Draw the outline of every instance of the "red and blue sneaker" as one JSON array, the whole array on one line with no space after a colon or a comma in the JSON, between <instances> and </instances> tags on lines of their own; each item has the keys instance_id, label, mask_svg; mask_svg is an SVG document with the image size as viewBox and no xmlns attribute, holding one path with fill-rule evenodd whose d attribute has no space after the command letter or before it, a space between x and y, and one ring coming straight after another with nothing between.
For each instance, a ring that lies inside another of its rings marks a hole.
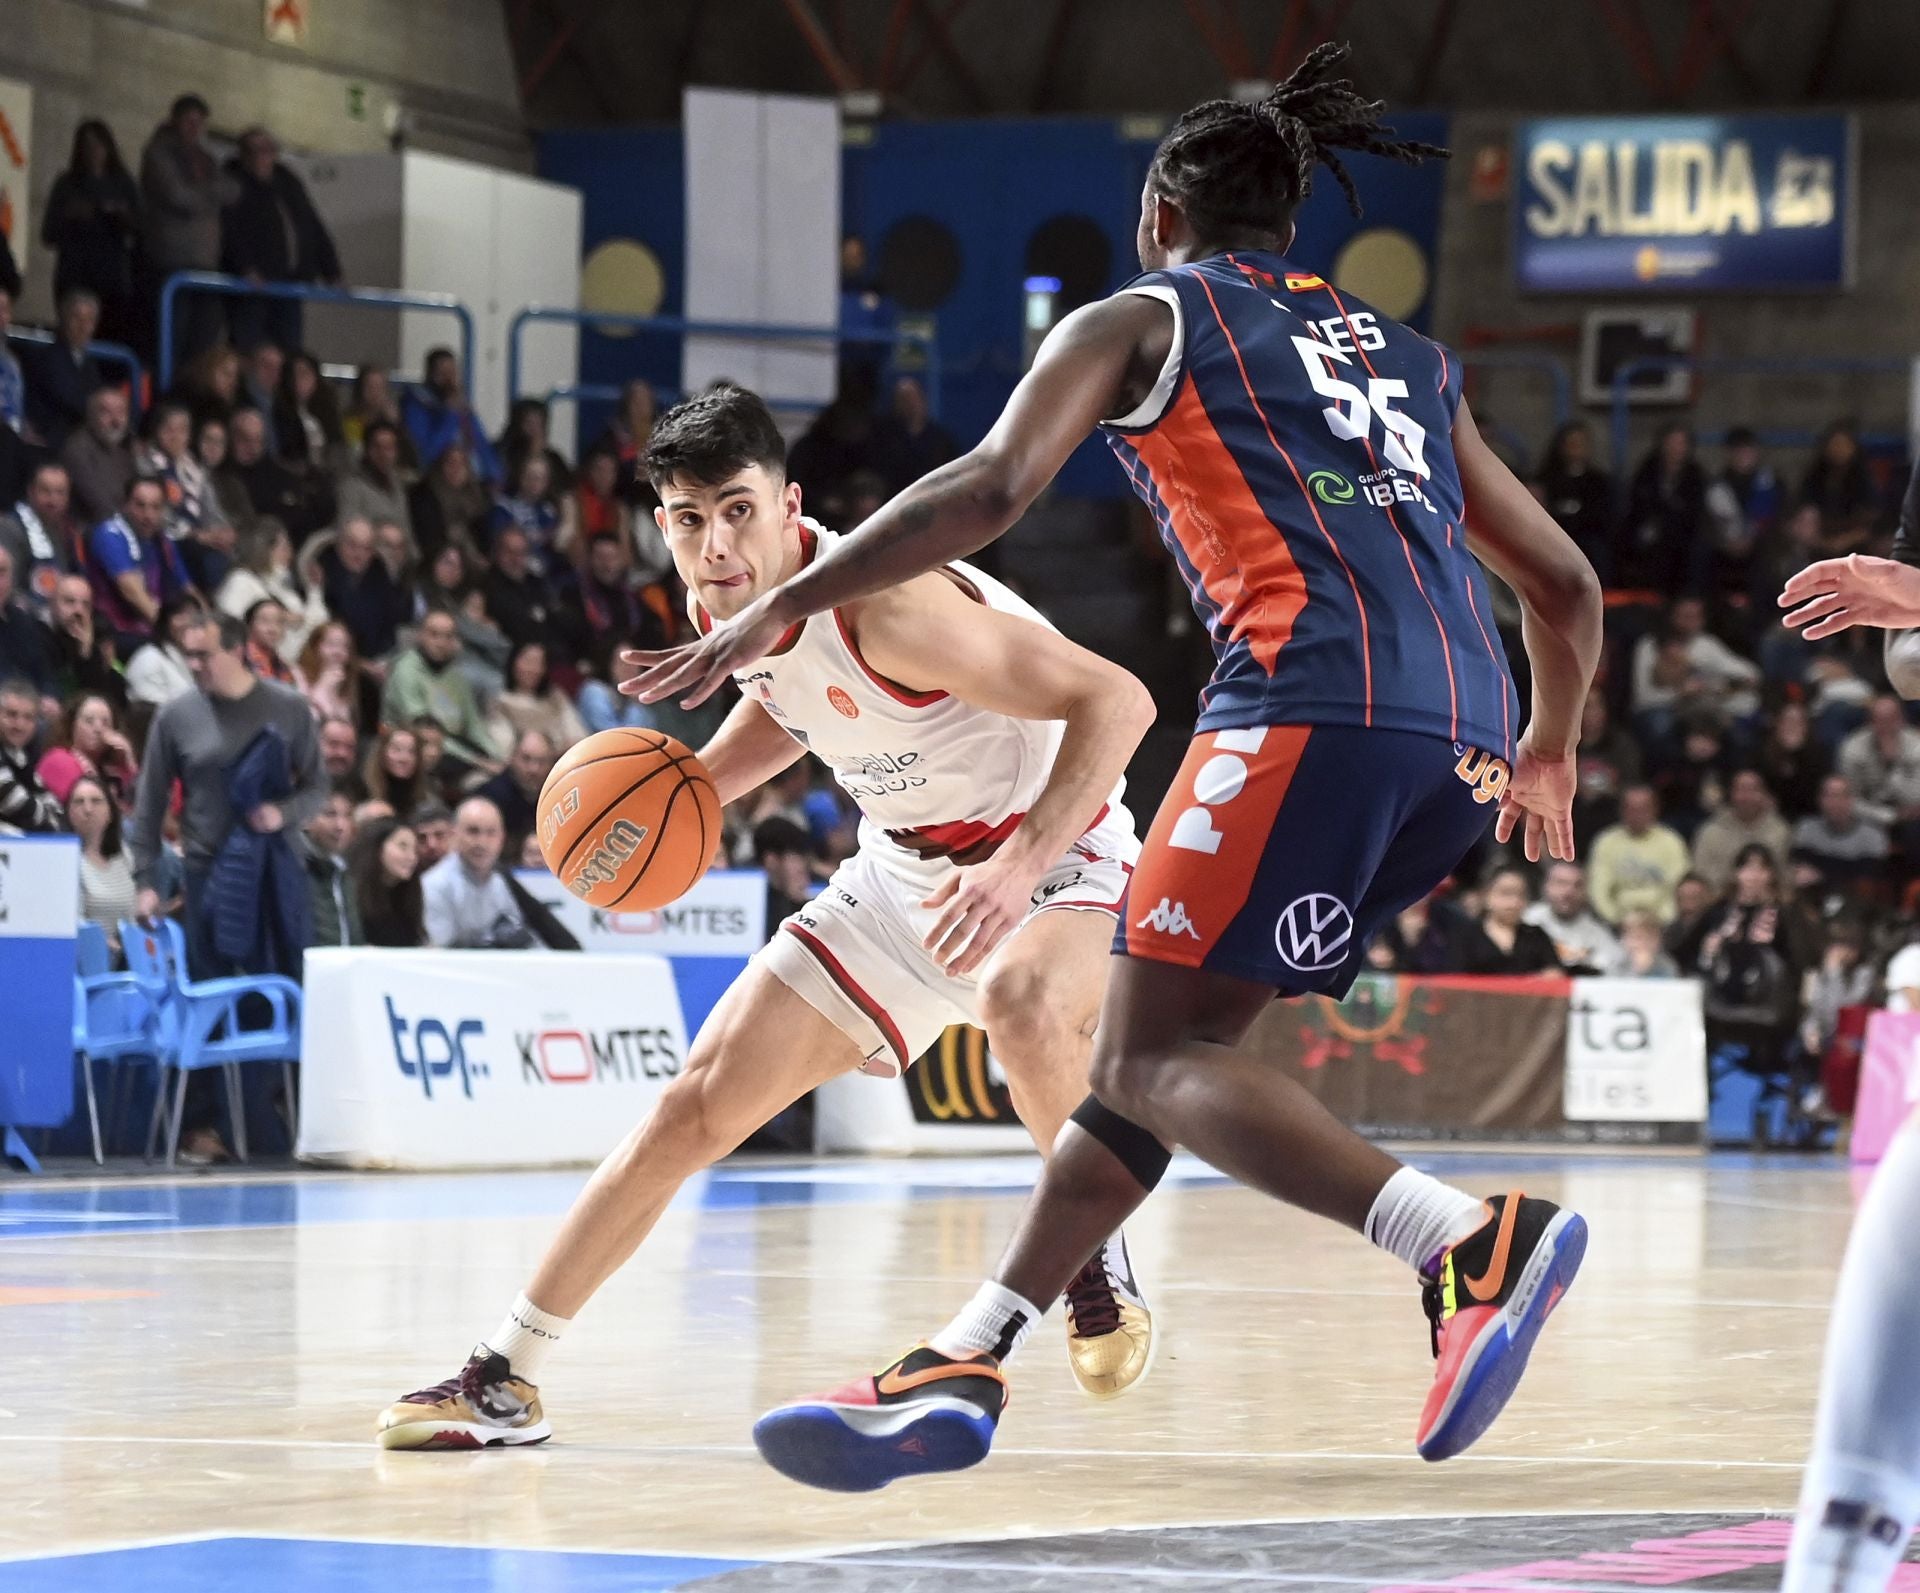
<instances>
[{"instance_id":1,"label":"red and blue sneaker","mask_svg":"<svg viewBox=\"0 0 1920 1593\"><path fill-rule=\"evenodd\" d=\"M1422 1459L1440 1461L1462 1453L1490 1427L1512 1397L1542 1327L1574 1280L1586 1251L1589 1230L1581 1216L1516 1191L1488 1200L1489 1216L1484 1226L1442 1253L1434 1273L1423 1276L1423 1303L1431 1328L1436 1374L1421 1416L1416 1442Z\"/></svg>"},{"instance_id":2,"label":"red and blue sneaker","mask_svg":"<svg viewBox=\"0 0 1920 1593\"><path fill-rule=\"evenodd\" d=\"M840 1492L874 1491L903 1476L965 1469L985 1459L1009 1392L999 1361L982 1351L954 1358L921 1343L875 1376L864 1377L835 1391L777 1408L760 1418L753 1428L754 1443L765 1460L783 1475L808 1486Z\"/></svg>"}]
</instances>

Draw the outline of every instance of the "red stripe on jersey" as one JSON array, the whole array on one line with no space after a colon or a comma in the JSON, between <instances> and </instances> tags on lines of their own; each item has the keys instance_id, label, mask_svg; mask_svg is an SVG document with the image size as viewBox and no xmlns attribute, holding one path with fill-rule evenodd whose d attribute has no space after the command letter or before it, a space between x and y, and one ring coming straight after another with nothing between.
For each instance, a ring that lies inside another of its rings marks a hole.
<instances>
[{"instance_id":1,"label":"red stripe on jersey","mask_svg":"<svg viewBox=\"0 0 1920 1593\"><path fill-rule=\"evenodd\" d=\"M1282 456L1316 525L1346 576L1358 611L1363 657L1364 701L1363 723L1372 726L1372 675L1369 625L1366 608L1353 572L1327 528L1291 454L1281 444L1252 387L1241 352L1218 307L1205 274L1196 272L1192 278L1201 286L1235 360L1247 397L1260 420L1271 445ZM1301 607L1305 600L1305 586L1294 571L1301 590ZM1254 511L1264 523L1271 524L1256 505ZM1288 615L1288 630L1298 611L1298 606ZM1284 538L1276 534L1275 543L1284 549ZM1293 570L1293 560L1288 552L1285 564ZM1224 444L1219 444L1222 454L1227 454Z\"/></svg>"},{"instance_id":2,"label":"red stripe on jersey","mask_svg":"<svg viewBox=\"0 0 1920 1593\"><path fill-rule=\"evenodd\" d=\"M903 1074L911 1064L901 1033L885 1011L851 976L829 949L814 934L788 920L780 926L796 937L813 955L833 982L854 1005L873 1021L896 1054Z\"/></svg>"},{"instance_id":3,"label":"red stripe on jersey","mask_svg":"<svg viewBox=\"0 0 1920 1593\"><path fill-rule=\"evenodd\" d=\"M1389 500L1385 507L1390 523L1401 541L1410 573L1435 625L1441 643L1448 680L1450 703L1450 738L1458 740L1459 724L1457 684L1450 643L1445 626L1425 588L1412 555L1410 543ZM1348 330L1351 343L1371 377L1377 379L1378 375L1362 345L1341 297L1330 283L1327 290ZM1380 473L1380 465L1369 434L1363 441L1376 475Z\"/></svg>"},{"instance_id":4,"label":"red stripe on jersey","mask_svg":"<svg viewBox=\"0 0 1920 1593\"><path fill-rule=\"evenodd\" d=\"M834 617L843 641L857 664L871 682L896 700L910 707L929 707L946 699L948 695L945 691L915 692L874 670L864 658L841 610L835 609Z\"/></svg>"}]
</instances>

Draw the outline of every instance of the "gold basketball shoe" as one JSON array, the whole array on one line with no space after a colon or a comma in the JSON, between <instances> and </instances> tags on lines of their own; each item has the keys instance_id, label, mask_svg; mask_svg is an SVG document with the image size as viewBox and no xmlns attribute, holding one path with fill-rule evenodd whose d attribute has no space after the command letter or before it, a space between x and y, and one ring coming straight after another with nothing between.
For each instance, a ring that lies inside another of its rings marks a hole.
<instances>
[{"instance_id":1,"label":"gold basketball shoe","mask_svg":"<svg viewBox=\"0 0 1920 1593\"><path fill-rule=\"evenodd\" d=\"M533 1384L512 1375L508 1359L481 1344L457 1376L404 1397L382 1413L376 1435L380 1448L423 1450L471 1449L539 1443L552 1436Z\"/></svg>"},{"instance_id":2,"label":"gold basketball shoe","mask_svg":"<svg viewBox=\"0 0 1920 1593\"><path fill-rule=\"evenodd\" d=\"M1069 1355L1074 1376L1086 1394L1102 1400L1118 1397L1134 1388L1148 1375L1154 1356L1153 1318L1137 1286L1123 1233L1116 1233L1071 1282L1065 1296Z\"/></svg>"}]
</instances>

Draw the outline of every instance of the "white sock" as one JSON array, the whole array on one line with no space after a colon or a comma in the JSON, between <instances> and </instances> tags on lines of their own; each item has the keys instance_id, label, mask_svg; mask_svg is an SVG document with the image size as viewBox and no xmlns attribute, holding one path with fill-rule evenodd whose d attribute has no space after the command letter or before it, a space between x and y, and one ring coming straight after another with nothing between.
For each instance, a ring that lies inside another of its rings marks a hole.
<instances>
[{"instance_id":1,"label":"white sock","mask_svg":"<svg viewBox=\"0 0 1920 1593\"><path fill-rule=\"evenodd\" d=\"M984 1283L966 1307L944 1328L928 1341L944 1355L955 1356L971 1351L987 1351L1003 1364L1020 1348L1044 1312L1019 1295L995 1283Z\"/></svg>"},{"instance_id":2,"label":"white sock","mask_svg":"<svg viewBox=\"0 0 1920 1593\"><path fill-rule=\"evenodd\" d=\"M1419 1271L1426 1271L1444 1250L1471 1234L1488 1220L1485 1203L1410 1167L1401 1167L1382 1188L1369 1213L1363 1233L1371 1242Z\"/></svg>"},{"instance_id":3,"label":"white sock","mask_svg":"<svg viewBox=\"0 0 1920 1593\"><path fill-rule=\"evenodd\" d=\"M486 1348L508 1357L514 1376L536 1383L540 1367L571 1320L539 1310L522 1291L517 1296L499 1328L483 1342Z\"/></svg>"},{"instance_id":4,"label":"white sock","mask_svg":"<svg viewBox=\"0 0 1920 1593\"><path fill-rule=\"evenodd\" d=\"M1920 1120L1919 1116L1894 1138L1858 1213L1843 1263L1828 1336L1814 1443L1806 1474L1784 1587L1794 1593L1812 1589L1877 1593L1892 1577L1920 1509L1920 1368L1915 1362L1920 1341L1920 1273L1912 1243L1913 1212L1920 1209Z\"/></svg>"}]
</instances>

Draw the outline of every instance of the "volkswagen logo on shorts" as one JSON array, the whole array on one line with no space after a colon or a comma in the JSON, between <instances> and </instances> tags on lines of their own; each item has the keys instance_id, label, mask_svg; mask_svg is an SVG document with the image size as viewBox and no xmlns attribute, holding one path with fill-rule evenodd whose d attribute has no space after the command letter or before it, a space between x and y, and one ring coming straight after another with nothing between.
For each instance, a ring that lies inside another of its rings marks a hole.
<instances>
[{"instance_id":1,"label":"volkswagen logo on shorts","mask_svg":"<svg viewBox=\"0 0 1920 1593\"><path fill-rule=\"evenodd\" d=\"M1346 958L1354 927L1351 911L1337 897L1315 892L1297 899L1284 910L1276 926L1276 947L1281 958L1288 966L1303 972L1321 972L1339 966Z\"/></svg>"}]
</instances>

